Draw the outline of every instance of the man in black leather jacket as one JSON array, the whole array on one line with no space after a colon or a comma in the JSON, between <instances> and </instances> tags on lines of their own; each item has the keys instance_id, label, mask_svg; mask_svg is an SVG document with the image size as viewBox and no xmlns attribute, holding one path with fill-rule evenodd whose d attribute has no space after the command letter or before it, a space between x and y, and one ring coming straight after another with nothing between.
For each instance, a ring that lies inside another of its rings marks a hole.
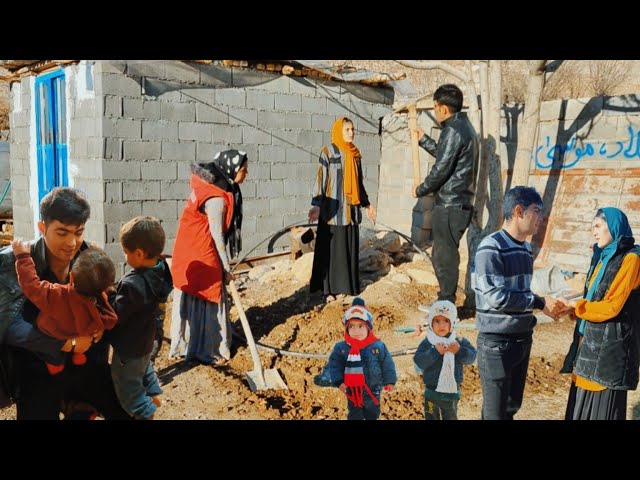
<instances>
[{"instance_id":1,"label":"man in black leather jacket","mask_svg":"<svg viewBox=\"0 0 640 480\"><path fill-rule=\"evenodd\" d=\"M440 288L438 300L447 300L455 303L455 294L458 282L460 257L458 251L460 240L472 220L476 178L478 167L479 151L477 135L466 113L461 112L463 101L463 94L457 86L452 84L446 84L439 87L433 94L435 117L443 128L437 143L420 129L418 131L421 147L437 159L429 174L421 184L416 186L413 193L414 197L421 197L435 192L435 205L432 212L432 235L433 241L432 260Z\"/></svg>"},{"instance_id":2,"label":"man in black leather jacket","mask_svg":"<svg viewBox=\"0 0 640 480\"><path fill-rule=\"evenodd\" d=\"M108 345L104 340L83 337L67 340L58 340L41 333L34 324L39 310L25 298L17 281L14 256L10 246L0 250L0 349L8 351L12 366L11 371L16 390L17 420L30 420L41 419L58 420L62 403L89 404L98 410L105 418L122 419L130 418L120 406L114 391L107 359ZM79 252L88 246L83 239L85 224L89 217L90 207L85 197L77 190L66 187L57 187L45 196L40 203L41 221L37 224L42 237L31 246L31 253L39 278L55 283L67 283L70 269ZM66 352L87 353L87 364L78 367L70 361L71 356L67 355L66 368L60 373L51 376L45 366L45 361L56 360ZM7 357L1 358L4 381L8 378Z\"/></svg>"}]
</instances>

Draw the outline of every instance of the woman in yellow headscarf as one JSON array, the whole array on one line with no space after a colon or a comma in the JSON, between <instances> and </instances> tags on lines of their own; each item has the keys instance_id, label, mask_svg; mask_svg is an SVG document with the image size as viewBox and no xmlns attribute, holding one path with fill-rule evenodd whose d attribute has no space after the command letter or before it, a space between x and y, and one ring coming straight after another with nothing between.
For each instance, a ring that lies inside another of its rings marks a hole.
<instances>
[{"instance_id":1,"label":"woman in yellow headscarf","mask_svg":"<svg viewBox=\"0 0 640 480\"><path fill-rule=\"evenodd\" d=\"M333 300L337 294L356 295L360 293L359 262L359 224L362 220L361 207L365 208L367 216L374 223L376 218L376 210L370 203L363 182L361 155L353 140L355 134L353 121L345 117L340 117L332 127L332 145L323 147L319 160L316 188L309 214L310 221L318 221L314 260L310 288L311 292L321 290L327 301Z\"/></svg>"}]
</instances>

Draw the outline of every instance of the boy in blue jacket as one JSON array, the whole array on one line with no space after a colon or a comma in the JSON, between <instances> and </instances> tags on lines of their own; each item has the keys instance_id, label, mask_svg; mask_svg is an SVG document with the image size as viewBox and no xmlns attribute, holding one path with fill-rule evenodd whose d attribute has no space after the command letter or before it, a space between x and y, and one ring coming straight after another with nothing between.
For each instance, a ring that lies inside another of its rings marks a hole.
<instances>
[{"instance_id":1,"label":"boy in blue jacket","mask_svg":"<svg viewBox=\"0 0 640 480\"><path fill-rule=\"evenodd\" d=\"M424 399L425 420L457 420L457 407L460 396L460 386L463 380L463 365L471 365L476 359L476 350L468 340L462 337L456 337L455 326L458 321L456 306L451 301L442 300L434 303L430 309L427 319L427 337L422 341L414 355L414 363L418 372L422 374L425 386Z\"/></svg>"},{"instance_id":2,"label":"boy in blue jacket","mask_svg":"<svg viewBox=\"0 0 640 480\"><path fill-rule=\"evenodd\" d=\"M314 379L317 385L329 384L338 388L346 395L348 404L348 420L375 420L379 418L381 392L383 388L389 392L393 391L397 378L394 362L385 344L373 334L373 317L366 307L363 298L356 297L351 306L345 313L343 317L345 331L344 340L336 344L322 374Z\"/></svg>"}]
</instances>

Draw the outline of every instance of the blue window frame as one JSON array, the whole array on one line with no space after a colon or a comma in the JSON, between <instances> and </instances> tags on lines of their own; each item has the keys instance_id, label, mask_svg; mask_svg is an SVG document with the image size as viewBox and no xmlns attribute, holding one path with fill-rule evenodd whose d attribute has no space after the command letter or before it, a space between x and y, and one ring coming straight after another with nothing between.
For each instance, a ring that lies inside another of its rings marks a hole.
<instances>
[{"instance_id":1,"label":"blue window frame","mask_svg":"<svg viewBox=\"0 0 640 480\"><path fill-rule=\"evenodd\" d=\"M65 77L62 69L36 77L35 83L36 134L37 144L38 196L38 203L55 186L68 186L67 159L68 154L67 147L66 114Z\"/></svg>"}]
</instances>

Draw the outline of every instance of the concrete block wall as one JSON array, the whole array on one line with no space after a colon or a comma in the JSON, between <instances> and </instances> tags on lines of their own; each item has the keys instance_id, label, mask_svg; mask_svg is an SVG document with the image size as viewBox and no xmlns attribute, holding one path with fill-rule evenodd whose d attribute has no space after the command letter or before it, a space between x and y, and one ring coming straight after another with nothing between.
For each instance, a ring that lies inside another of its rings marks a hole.
<instances>
[{"instance_id":1,"label":"concrete block wall","mask_svg":"<svg viewBox=\"0 0 640 480\"><path fill-rule=\"evenodd\" d=\"M32 136L36 128L31 124L35 122L35 115L32 108L32 90L34 83L33 77L24 77L21 81L12 83L10 89L10 111L9 120L11 133L10 152L10 170L12 182L11 191L12 208L14 221L14 236L25 238L34 238L36 233L34 219L37 212L38 203L31 198L30 189L31 176L38 173L32 170L31 163L31 155L35 155L35 140ZM32 140L34 147L33 152L31 145Z\"/></svg>"},{"instance_id":2,"label":"concrete block wall","mask_svg":"<svg viewBox=\"0 0 640 480\"><path fill-rule=\"evenodd\" d=\"M598 208L609 206L620 208L626 213L636 236L640 229L640 136L640 95L624 95L616 97L599 97L543 102L536 149L531 160L529 184L537 189L545 200L546 230L536 240L542 248L537 260L539 264L555 265L568 271L587 272L593 242L591 223Z\"/></svg>"},{"instance_id":3,"label":"concrete block wall","mask_svg":"<svg viewBox=\"0 0 640 480\"><path fill-rule=\"evenodd\" d=\"M94 62L85 60L65 68L68 141L68 165L69 185L86 193L91 209L91 216L85 227L85 239L104 248L106 241L106 230L104 224L105 185L102 176L102 165L104 154L104 142L101 129L101 118L103 114L103 102L96 90ZM123 259L122 251L114 259Z\"/></svg>"},{"instance_id":4,"label":"concrete block wall","mask_svg":"<svg viewBox=\"0 0 640 480\"><path fill-rule=\"evenodd\" d=\"M2 194L5 190L7 183L11 179L10 167L9 142L4 141L0 141L0 198L2 198ZM12 204L11 189L10 187L0 206L0 216L9 216L12 210Z\"/></svg>"},{"instance_id":5,"label":"concrete block wall","mask_svg":"<svg viewBox=\"0 0 640 480\"><path fill-rule=\"evenodd\" d=\"M307 219L321 148L330 141L330 128L338 115L346 115L354 120L357 133L355 142L362 153L366 188L373 203L377 204L380 154L379 119L389 113L393 99L392 90L357 85L348 89L339 83L251 70L171 61L128 62L100 61L95 63L95 84L102 108L97 127L103 137L104 219L107 251L119 252L117 233L121 225L133 216L150 213L162 219L167 235L167 252L172 252L178 219L189 192L190 163L211 161L216 152L231 148L246 150L249 157L249 175L242 187L244 200L243 253L286 225ZM288 247L288 240L284 237L276 246ZM266 243L253 253L266 253Z\"/></svg>"},{"instance_id":6,"label":"concrete block wall","mask_svg":"<svg viewBox=\"0 0 640 480\"><path fill-rule=\"evenodd\" d=\"M430 242L431 222L430 213L433 207L433 194L418 199L414 198L411 193L413 182L413 164L407 118L407 114L391 114L384 118L383 123L382 148L382 156L380 170L378 221L410 236L418 245L425 246ZM430 110L418 111L418 126L434 139L439 138L439 131ZM420 164L421 178L425 179L436 160L420 147Z\"/></svg>"}]
</instances>

